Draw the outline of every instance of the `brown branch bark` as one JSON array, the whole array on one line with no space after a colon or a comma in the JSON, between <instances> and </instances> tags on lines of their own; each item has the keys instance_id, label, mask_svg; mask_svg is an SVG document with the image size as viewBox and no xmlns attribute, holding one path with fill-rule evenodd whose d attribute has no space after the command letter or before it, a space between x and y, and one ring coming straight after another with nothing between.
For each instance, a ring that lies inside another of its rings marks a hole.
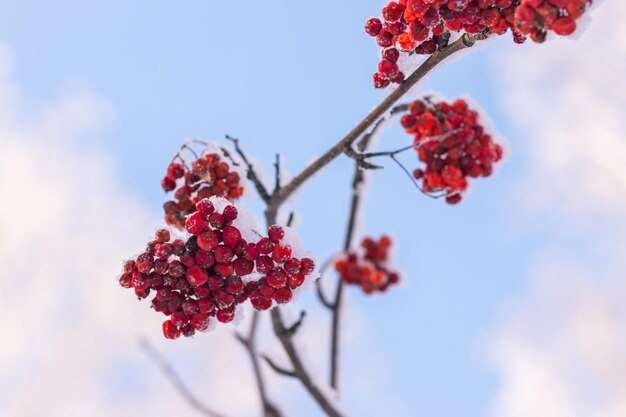
<instances>
[{"instance_id":1,"label":"brown branch bark","mask_svg":"<svg viewBox=\"0 0 626 417\"><path fill-rule=\"evenodd\" d=\"M466 34L448 46L435 52L401 84L394 90L358 124L343 138L309 166L292 178L290 182L281 188L279 192L274 193L270 198L267 211L271 216L277 212L279 206L297 190L308 179L344 152L346 148L350 146L393 107L396 102L440 63L455 53L472 46L478 40L486 39L489 35L485 33L473 34L475 35Z\"/></svg>"},{"instance_id":2,"label":"brown branch bark","mask_svg":"<svg viewBox=\"0 0 626 417\"><path fill-rule=\"evenodd\" d=\"M239 340L246 349L250 358L254 373L256 384L259 392L259 396L263 411L263 417L282 417L281 413L269 399L267 393L265 381L260 367L259 358L256 351L256 337L258 329L258 321L260 316L259 312L255 310L253 314L252 321L248 335L245 337L237 333L236 334L237 339Z\"/></svg>"},{"instance_id":3,"label":"brown branch bark","mask_svg":"<svg viewBox=\"0 0 626 417\"><path fill-rule=\"evenodd\" d=\"M272 194L266 202L265 218L268 226L276 223L278 211L283 203L308 179L352 146L361 136L372 137L366 132L378 123L385 114L390 111L396 102L437 65L448 57L459 51L472 46L476 40L485 39L488 34L482 33L474 35L465 34L458 40L433 54L399 86L393 91L354 128L343 138L320 157L296 176L287 184L274 190ZM311 377L302 360L292 340L293 336L285 325L281 313L280 307L271 310L271 318L274 331L291 363L294 375L323 410L330 417L344 417L343 413ZM339 333L340 313L343 285L339 280L335 298L332 331L331 356L331 386L336 387L338 370ZM353 183L353 197L346 239L344 247L347 249L351 246L358 206L360 199L359 186L363 179L363 175L357 162L355 169L355 175Z\"/></svg>"},{"instance_id":4,"label":"brown branch bark","mask_svg":"<svg viewBox=\"0 0 626 417\"><path fill-rule=\"evenodd\" d=\"M331 347L330 358L330 383L331 387L338 391L339 358L339 338L340 334L339 330L340 326L343 289L344 285L343 280L338 278L334 301L332 305ZM365 178L361 165L358 160L355 163L352 185L352 194L347 228L343 248L345 254L352 248L355 229L357 215L360 207L362 186ZM371 140L372 135L367 135L360 144L363 151L367 150Z\"/></svg>"}]
</instances>

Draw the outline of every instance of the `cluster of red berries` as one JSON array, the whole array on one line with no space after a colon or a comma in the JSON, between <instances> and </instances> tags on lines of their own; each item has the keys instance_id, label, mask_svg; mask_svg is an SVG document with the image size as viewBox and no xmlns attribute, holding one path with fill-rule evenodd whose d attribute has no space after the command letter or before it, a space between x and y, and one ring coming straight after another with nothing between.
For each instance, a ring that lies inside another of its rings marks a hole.
<instances>
[{"instance_id":1,"label":"cluster of red berries","mask_svg":"<svg viewBox=\"0 0 626 417\"><path fill-rule=\"evenodd\" d=\"M413 101L409 106L409 112L401 118L401 123L407 133L414 135L414 143L420 161L425 162L425 167L416 169L413 174L416 180L422 180L422 190L427 193L442 192L449 204L456 204L461 201L462 193L468 186L467 177L489 177L493 171L493 164L502 159L503 150L484 129L480 122L478 113L470 109L465 100L459 99L450 104L445 102L433 103L430 99Z\"/></svg>"},{"instance_id":2,"label":"cluster of red berries","mask_svg":"<svg viewBox=\"0 0 626 417\"><path fill-rule=\"evenodd\" d=\"M183 230L186 216L194 212L196 202L214 196L223 197L231 201L237 201L243 194L243 188L240 184L240 174L230 169L230 165L226 162L216 153L207 153L193 161L190 169L184 163L174 162L169 164L166 175L161 182L162 188L167 192L175 191L173 200L168 201L164 204L165 220L167 224Z\"/></svg>"},{"instance_id":3,"label":"cluster of red berries","mask_svg":"<svg viewBox=\"0 0 626 417\"><path fill-rule=\"evenodd\" d=\"M375 37L378 44L382 49L382 59L374 76L374 84L377 89L385 87L392 83L401 83L405 76L400 70L397 63L401 52L412 54L433 54L437 49L439 39L446 29L456 32L478 33L484 30L497 34L503 34L511 27L515 42L521 43L525 41L525 37L515 29L515 10L521 0L399 0L389 2L382 10L383 19L371 18L365 23L365 30L370 36Z\"/></svg>"},{"instance_id":4,"label":"cluster of red berries","mask_svg":"<svg viewBox=\"0 0 626 417\"><path fill-rule=\"evenodd\" d=\"M119 283L126 288L133 288L139 299L146 299L153 291L152 308L170 317L163 324L163 335L169 339L178 338L181 334L188 337L199 331L206 331L213 316L218 322L227 323L233 320L237 306L247 300L258 310L268 310L275 302L280 304L289 302L292 297L292 291L302 285L306 276L311 275L315 268L313 260L306 258L298 259L292 255L292 248L284 242L285 229L277 225L270 227L267 235L252 243L242 238L242 231L233 224L239 215L234 205L226 205L221 212L216 207L218 198L200 200L195 206L196 211L187 217L184 226L191 236L184 241L180 239L171 240L169 231L162 229L156 232L154 240L148 243L146 250L135 259L126 262Z\"/></svg>"},{"instance_id":5,"label":"cluster of red berries","mask_svg":"<svg viewBox=\"0 0 626 417\"><path fill-rule=\"evenodd\" d=\"M532 40L538 43L544 42L548 31L552 31L558 35L565 36L572 34L576 29L576 21L584 13L588 6L592 4L592 0L521 0L521 4L517 9L515 14L516 28L519 32L530 36Z\"/></svg>"},{"instance_id":6,"label":"cluster of red berries","mask_svg":"<svg viewBox=\"0 0 626 417\"><path fill-rule=\"evenodd\" d=\"M377 291L382 292L386 291L389 286L399 282L399 275L389 270L387 266L388 258L388 253L392 243L391 239L387 236L382 236L378 241L368 237L364 238L360 246L364 252L360 255L354 252L349 253L335 262L334 266L340 277L345 283L350 284L359 285L365 293L369 294Z\"/></svg>"}]
</instances>

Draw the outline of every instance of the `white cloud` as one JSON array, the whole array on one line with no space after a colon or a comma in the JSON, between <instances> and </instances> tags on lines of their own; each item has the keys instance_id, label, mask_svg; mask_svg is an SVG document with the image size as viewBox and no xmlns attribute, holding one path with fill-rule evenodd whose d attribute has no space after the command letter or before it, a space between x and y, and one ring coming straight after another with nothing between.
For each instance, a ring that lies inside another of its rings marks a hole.
<instances>
[{"instance_id":1,"label":"white cloud","mask_svg":"<svg viewBox=\"0 0 626 417\"><path fill-rule=\"evenodd\" d=\"M538 255L527 293L504 306L491 341L491 359L501 382L491 411L494 417L616 417L626 415L626 290L624 283L626 239L626 163L626 33L622 30L626 12L626 2L603 2L591 12L593 18L585 32L577 40L559 39L543 45L518 48L499 56L498 73L503 82L502 89L508 112L526 135L512 145L518 150L525 152L531 171L516 190L517 197L523 201L535 216L549 218L555 227L551 231L557 240L576 231L585 231L580 239L587 255L583 257L553 255L550 250Z\"/></svg>"},{"instance_id":2,"label":"white cloud","mask_svg":"<svg viewBox=\"0 0 626 417\"><path fill-rule=\"evenodd\" d=\"M147 302L139 303L131 292L120 288L116 281L123 259L141 250L159 220L158 212L149 210L134 196L126 192L99 140L99 134L112 119L113 111L110 104L86 88L76 88L62 93L58 99L44 104L25 98L12 80L10 51L4 46L0 51L0 260L0 415L7 416L167 416L189 414L191 410L137 346L139 337L148 337L172 360L193 388L210 406L233 415L250 415L257 411L257 398L243 351L232 338L230 328L190 340L168 343L159 335L161 318L149 310Z\"/></svg>"},{"instance_id":3,"label":"white cloud","mask_svg":"<svg viewBox=\"0 0 626 417\"><path fill-rule=\"evenodd\" d=\"M603 2L591 11L591 23L578 39L556 39L545 44L510 48L506 54L498 56L499 64L498 72L503 81L502 92L508 111L520 125L525 133L524 142L513 144L518 150L527 144L532 164L531 176L521 197L532 206L556 205L561 213L571 215L611 215L624 219L626 204L626 119L624 115L626 107L626 34L622 29L622 23L626 16L626 4L622 2Z\"/></svg>"}]
</instances>

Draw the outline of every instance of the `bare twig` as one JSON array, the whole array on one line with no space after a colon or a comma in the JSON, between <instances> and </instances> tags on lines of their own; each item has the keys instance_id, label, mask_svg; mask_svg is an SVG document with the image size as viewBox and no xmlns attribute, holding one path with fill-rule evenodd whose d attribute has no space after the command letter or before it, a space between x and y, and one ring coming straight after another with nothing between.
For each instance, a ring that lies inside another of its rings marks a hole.
<instances>
[{"instance_id":1,"label":"bare twig","mask_svg":"<svg viewBox=\"0 0 626 417\"><path fill-rule=\"evenodd\" d=\"M253 183L259 195L264 202L269 202L270 196L265 186L260 179L253 166L250 162L241 148L239 144L239 139L226 135L226 139L227 139L233 142L235 149L237 153L241 158L246 166L248 179Z\"/></svg>"},{"instance_id":2,"label":"bare twig","mask_svg":"<svg viewBox=\"0 0 626 417\"><path fill-rule=\"evenodd\" d=\"M331 399L327 397L325 393L311 377L304 365L290 335L289 335L284 326L280 308L274 308L271 312L271 316L275 334L281 343L292 365L295 376L327 415L329 417L346 417L336 406Z\"/></svg>"},{"instance_id":3,"label":"bare twig","mask_svg":"<svg viewBox=\"0 0 626 417\"><path fill-rule=\"evenodd\" d=\"M293 212L290 212L286 225L288 226L286 227L291 227L295 219L295 212L291 211Z\"/></svg>"},{"instance_id":4,"label":"bare twig","mask_svg":"<svg viewBox=\"0 0 626 417\"><path fill-rule=\"evenodd\" d=\"M274 167L275 165L275 186L273 194L274 193L278 193L280 189L281 185L281 169L280 165L281 161L279 152L278 154L277 152Z\"/></svg>"},{"instance_id":5,"label":"bare twig","mask_svg":"<svg viewBox=\"0 0 626 417\"><path fill-rule=\"evenodd\" d=\"M335 257L336 256L332 256L324 262L320 268L320 277L315 281L317 293L320 300L323 305L329 309L334 309L334 303L328 300L328 299L324 293L321 283L324 276L327 270L332 264Z\"/></svg>"},{"instance_id":6,"label":"bare twig","mask_svg":"<svg viewBox=\"0 0 626 417\"><path fill-rule=\"evenodd\" d=\"M230 161L233 166L240 166L239 162L236 161L233 156L229 151L229 150L224 147L220 147L220 149L225 157Z\"/></svg>"},{"instance_id":7,"label":"bare twig","mask_svg":"<svg viewBox=\"0 0 626 417\"><path fill-rule=\"evenodd\" d=\"M284 376L291 377L297 377L296 373L294 371L290 371L283 368L276 364L269 356L265 355L261 355L261 356L272 369L277 373Z\"/></svg>"},{"instance_id":8,"label":"bare twig","mask_svg":"<svg viewBox=\"0 0 626 417\"><path fill-rule=\"evenodd\" d=\"M260 402L261 402L263 410L263 416L268 417L281 417L281 413L268 398L265 382L260 366L256 349L256 336L258 329L258 321L260 316L259 312L255 310L253 314L252 321L248 335L245 337L238 333L235 334L236 338L241 342L246 349L250 358L253 368L256 383L259 393Z\"/></svg>"},{"instance_id":9,"label":"bare twig","mask_svg":"<svg viewBox=\"0 0 626 417\"><path fill-rule=\"evenodd\" d=\"M343 290L344 285L343 280L339 277L335 293L335 297L332 306L331 343L330 360L330 384L333 389L338 390L339 356L339 335ZM362 186L365 179L364 174L357 159L355 164L353 178L351 187L352 191L352 195L344 244L344 253L346 253L352 248L355 229L357 215L360 207ZM367 149L371 141L371 134L362 142L364 151Z\"/></svg>"},{"instance_id":10,"label":"bare twig","mask_svg":"<svg viewBox=\"0 0 626 417\"><path fill-rule=\"evenodd\" d=\"M140 342L140 346L146 354L161 370L165 376L172 384L189 405L194 409L205 416L210 417L223 417L225 416L209 408L194 396L189 389L183 382L181 378L163 356L146 340L142 339Z\"/></svg>"},{"instance_id":11,"label":"bare twig","mask_svg":"<svg viewBox=\"0 0 626 417\"><path fill-rule=\"evenodd\" d=\"M302 324L306 316L306 312L304 311L305 310L301 311L300 315L297 321L293 323L290 327L286 329L286 332L291 336L293 336L297 331Z\"/></svg>"}]
</instances>

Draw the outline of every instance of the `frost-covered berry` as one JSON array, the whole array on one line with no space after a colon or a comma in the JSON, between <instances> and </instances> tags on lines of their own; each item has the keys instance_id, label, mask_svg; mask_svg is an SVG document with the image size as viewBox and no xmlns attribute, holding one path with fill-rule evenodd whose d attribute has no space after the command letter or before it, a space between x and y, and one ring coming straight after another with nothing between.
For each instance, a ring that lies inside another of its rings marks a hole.
<instances>
[{"instance_id":1,"label":"frost-covered berry","mask_svg":"<svg viewBox=\"0 0 626 417\"><path fill-rule=\"evenodd\" d=\"M172 241L170 232L166 229L158 229L153 240L148 242L146 250L133 260L125 262L119 282L123 288L132 289L138 298L143 299L153 295L151 306L157 312L168 316L162 327L164 336L169 339L175 339L181 336L189 337L207 329L212 318L224 324L232 321L239 306L247 301L257 310L266 310L277 304L288 303L292 297L292 291L303 284L306 277L314 272L315 266L311 259L294 257L291 247L282 242L285 232L281 226L274 226L268 229L267 236L260 236L256 242L246 242L242 237L242 231L232 223L238 216L236 207L227 204L220 212L211 200L203 199L196 203L195 210L190 212L184 222L188 234L186 238ZM197 170L211 170L211 163L196 164ZM225 167L218 175L228 175ZM256 274L257 279L252 279L252 274Z\"/></svg>"},{"instance_id":2,"label":"frost-covered berry","mask_svg":"<svg viewBox=\"0 0 626 417\"><path fill-rule=\"evenodd\" d=\"M436 196L441 194L450 205L459 203L469 184L469 178L488 177L493 171L493 166L502 159L503 153L501 145L495 142L493 137L485 131L478 113L470 108L465 100L460 99L450 103L442 101L436 103L429 100L417 100L409 105L409 112L401 118L401 123L407 133L412 134L418 158L424 165L413 171L413 177L421 182L422 191Z\"/></svg>"}]
</instances>

